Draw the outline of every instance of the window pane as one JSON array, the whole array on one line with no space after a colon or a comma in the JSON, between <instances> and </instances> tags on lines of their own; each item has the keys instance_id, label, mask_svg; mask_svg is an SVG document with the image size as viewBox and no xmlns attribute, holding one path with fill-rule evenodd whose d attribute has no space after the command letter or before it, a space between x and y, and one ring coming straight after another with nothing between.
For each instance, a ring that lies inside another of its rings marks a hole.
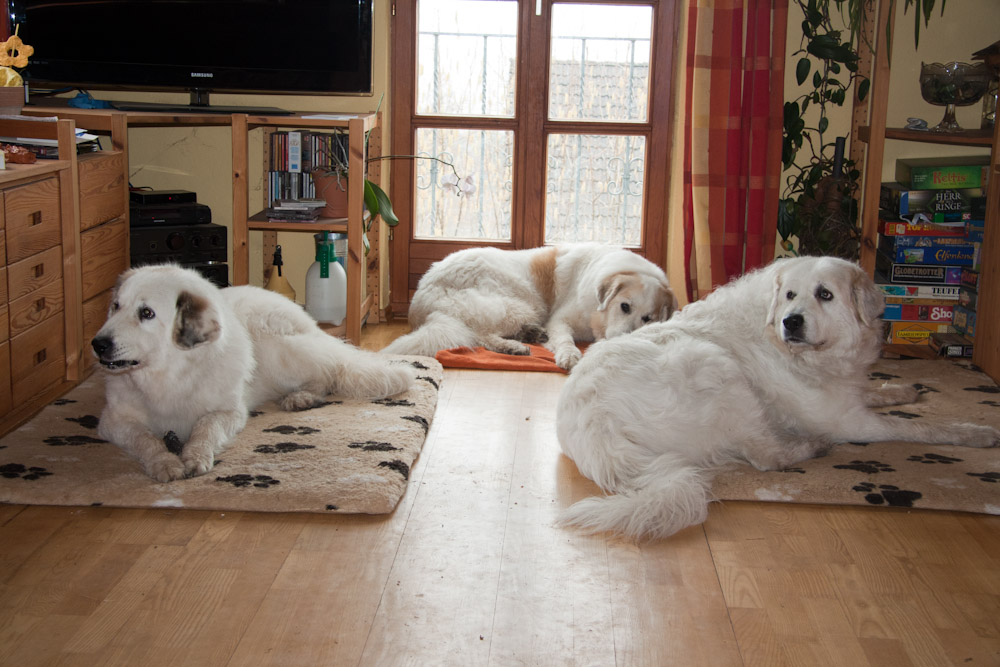
<instances>
[{"instance_id":1,"label":"window pane","mask_svg":"<svg viewBox=\"0 0 1000 667\"><path fill-rule=\"evenodd\" d=\"M545 243L596 241L636 247L642 243L643 186L645 155L645 138L641 136L554 134L548 138L545 215Z\"/></svg>"},{"instance_id":2,"label":"window pane","mask_svg":"<svg viewBox=\"0 0 1000 667\"><path fill-rule=\"evenodd\" d=\"M507 241L511 240L511 203L513 132L506 131L421 128L416 131L417 155L436 157L451 163L455 169L436 160L421 159L415 160L416 178L416 192L414 214L414 238Z\"/></svg>"},{"instance_id":3,"label":"window pane","mask_svg":"<svg viewBox=\"0 0 1000 667\"><path fill-rule=\"evenodd\" d=\"M652 7L564 4L553 4L549 85L549 118L560 120L645 121L647 116L652 15Z\"/></svg>"},{"instance_id":4,"label":"window pane","mask_svg":"<svg viewBox=\"0 0 1000 667\"><path fill-rule=\"evenodd\" d=\"M513 0L418 0L417 83L417 114L513 117L516 66L517 2Z\"/></svg>"}]
</instances>

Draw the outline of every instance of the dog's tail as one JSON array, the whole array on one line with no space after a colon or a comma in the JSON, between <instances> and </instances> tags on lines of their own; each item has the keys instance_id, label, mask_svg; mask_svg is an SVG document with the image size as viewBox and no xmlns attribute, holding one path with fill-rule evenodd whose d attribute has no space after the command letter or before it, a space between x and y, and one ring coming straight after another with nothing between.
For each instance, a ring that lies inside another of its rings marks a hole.
<instances>
[{"instance_id":1,"label":"dog's tail","mask_svg":"<svg viewBox=\"0 0 1000 667\"><path fill-rule=\"evenodd\" d=\"M587 498L570 506L559 517L559 524L574 526L588 533L609 532L618 533L634 540L642 538L657 539L667 537L688 526L702 523L707 517L710 475L708 470L685 463L672 456L662 455L655 459L635 482L635 490L608 496Z\"/></svg>"},{"instance_id":2,"label":"dog's tail","mask_svg":"<svg viewBox=\"0 0 1000 667\"><path fill-rule=\"evenodd\" d=\"M327 393L349 399L380 399L398 394L410 388L416 379L416 370L406 362L393 361L378 353L358 348L328 335L309 338L308 344L318 367L322 370Z\"/></svg>"},{"instance_id":3,"label":"dog's tail","mask_svg":"<svg viewBox=\"0 0 1000 667\"><path fill-rule=\"evenodd\" d=\"M474 347L477 343L477 337L470 327L460 320L450 315L438 311L431 313L423 324L410 333L398 338L382 351L391 354L403 354L427 356L434 356L438 351L460 347Z\"/></svg>"}]
</instances>

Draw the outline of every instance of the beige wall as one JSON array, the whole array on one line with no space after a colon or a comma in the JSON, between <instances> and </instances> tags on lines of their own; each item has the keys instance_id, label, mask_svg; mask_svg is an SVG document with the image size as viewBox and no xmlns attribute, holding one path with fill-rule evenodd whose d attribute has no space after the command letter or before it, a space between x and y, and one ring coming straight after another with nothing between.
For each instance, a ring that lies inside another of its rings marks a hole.
<instances>
[{"instance_id":1,"label":"beige wall","mask_svg":"<svg viewBox=\"0 0 1000 667\"><path fill-rule=\"evenodd\" d=\"M232 228L232 186L231 133L228 127L202 127L198 128L136 128L129 130L131 186L146 186L157 189L182 189L196 191L199 201L211 207L214 222ZM222 105L266 106L305 112L370 112L376 110L383 94L381 112L388 109L389 33L389 3L375 2L374 91L373 95L329 96L291 96L211 94L211 103ZM304 274L314 258L312 235L301 233L280 233L278 239L283 248L285 263L284 272L295 290L298 302L304 302ZM120 91L92 91L97 98L104 99L187 104L187 94L159 93L132 93ZM260 140L251 142L251 196L262 200L262 148ZM262 285L261 233L252 232L251 237L251 284ZM250 206L257 211L263 204Z\"/></svg>"},{"instance_id":2,"label":"beige wall","mask_svg":"<svg viewBox=\"0 0 1000 667\"><path fill-rule=\"evenodd\" d=\"M892 54L887 127L903 127L909 117L923 118L933 127L942 119L944 108L931 105L921 98L918 81L922 62L970 61L972 52L988 46L1000 38L1000 0L954 0L947 4L944 16L936 8L928 27L921 26L919 49L914 46L914 10L903 13L903 2L897 2L897 7ZM881 180L893 181L895 160L901 157L926 157L952 155L970 155L988 153L987 149L952 147L904 141L888 140L886 144ZM787 101L801 92L795 81L795 65L799 57L791 55L799 48L801 16L795 6L789 11L785 88ZM830 137L849 136L851 129L851 110L849 104L843 109L832 107ZM964 128L980 128L981 104L971 106L957 108L957 120Z\"/></svg>"}]
</instances>

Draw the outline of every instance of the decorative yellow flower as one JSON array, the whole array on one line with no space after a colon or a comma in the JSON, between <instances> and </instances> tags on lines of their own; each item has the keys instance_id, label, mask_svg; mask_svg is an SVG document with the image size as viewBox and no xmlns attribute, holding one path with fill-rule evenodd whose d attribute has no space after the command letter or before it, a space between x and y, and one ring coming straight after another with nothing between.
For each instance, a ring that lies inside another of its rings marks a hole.
<instances>
[{"instance_id":1,"label":"decorative yellow flower","mask_svg":"<svg viewBox=\"0 0 1000 667\"><path fill-rule=\"evenodd\" d=\"M22 40L15 34L10 37L0 45L0 66L27 67L29 56L33 55L34 49L32 46L24 44Z\"/></svg>"}]
</instances>

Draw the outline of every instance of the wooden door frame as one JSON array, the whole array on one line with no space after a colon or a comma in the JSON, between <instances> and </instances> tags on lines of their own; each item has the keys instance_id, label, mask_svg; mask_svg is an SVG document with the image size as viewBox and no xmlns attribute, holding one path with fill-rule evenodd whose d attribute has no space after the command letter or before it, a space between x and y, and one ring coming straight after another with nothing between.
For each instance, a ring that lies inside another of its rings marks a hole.
<instances>
[{"instance_id":1,"label":"wooden door frame","mask_svg":"<svg viewBox=\"0 0 1000 667\"><path fill-rule=\"evenodd\" d=\"M545 160L526 160L524 153L534 146L545 146L545 137L553 130L584 133L595 130L591 122L548 121L548 97L530 94L533 86L548 80L548 43L552 0L541 1L541 15L535 17L536 2L519 0L519 39L528 40L526 49L519 45L516 90L517 99L524 100L523 110L510 119L442 117L448 128L468 122L469 127L515 130L514 165L526 165L515 173L512 185L511 242L421 241L412 239L412 221L405 215L390 233L390 314L405 315L417 279L433 263L451 251L488 244L499 248L538 247L543 241ZM680 24L681 0L600 0L600 4L652 5L654 29L651 42L649 119L644 123L622 123L612 132L602 127L601 134L628 134L646 136L646 160L643 243L635 250L663 268L666 260L667 202L672 110L675 99L672 88L676 59L675 35ZM416 42L415 38L416 11L395 11L390 26L391 55L391 155L414 155ZM392 160L391 197L397 211L412 212L414 160ZM435 126L435 117L420 116L420 127ZM545 64L527 77L529 59ZM532 52L545 48L544 57ZM396 0L400 4L417 0Z\"/></svg>"}]
</instances>

